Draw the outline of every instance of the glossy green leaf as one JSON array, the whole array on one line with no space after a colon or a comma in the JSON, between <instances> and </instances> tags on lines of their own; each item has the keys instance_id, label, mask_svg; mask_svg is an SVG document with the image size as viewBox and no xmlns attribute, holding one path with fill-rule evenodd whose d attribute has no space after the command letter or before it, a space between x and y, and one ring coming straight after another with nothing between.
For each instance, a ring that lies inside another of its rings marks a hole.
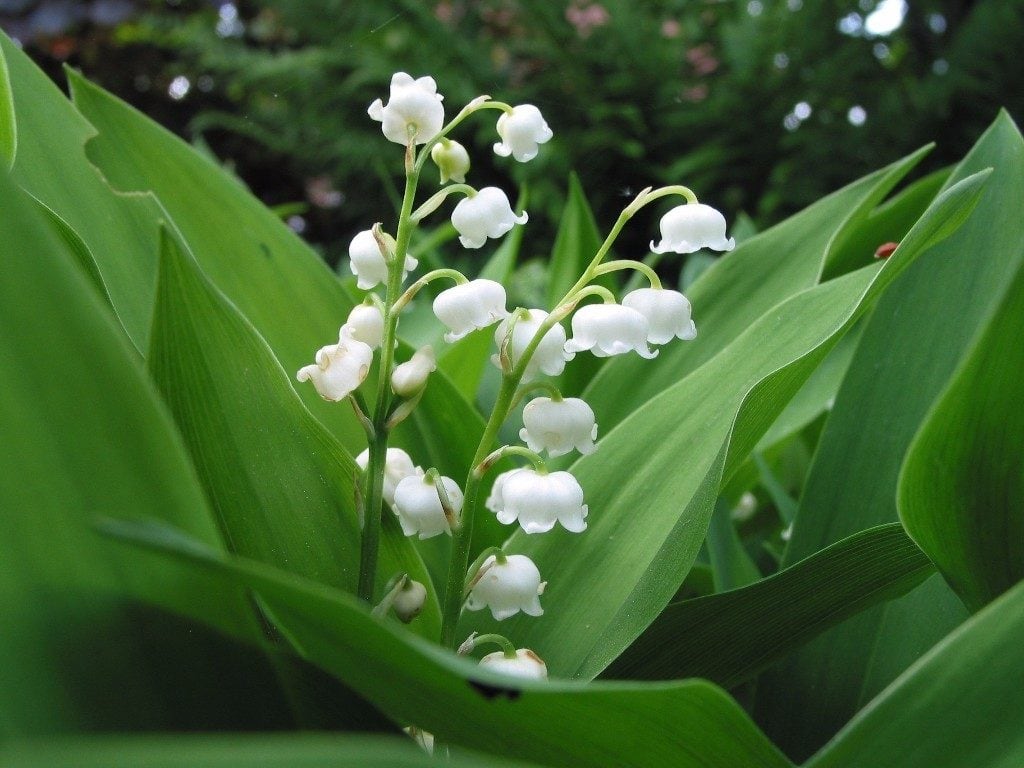
<instances>
[{"instance_id":1,"label":"glossy green leaf","mask_svg":"<svg viewBox=\"0 0 1024 768\"><path fill-rule=\"evenodd\" d=\"M161 266L149 359L150 369L181 430L217 516L221 530L232 551L273 564L300 575L353 592L358 581L360 532L355 507L356 464L335 439L308 413L295 394L287 375L254 329L201 274L195 262L168 236L162 239ZM404 570L421 582L430 583L410 541L400 534L395 517L388 512L382 542L379 583ZM415 626L427 635L437 634L439 617L436 601L431 600Z\"/></svg>"},{"instance_id":2,"label":"glossy green leaf","mask_svg":"<svg viewBox=\"0 0 1024 768\"><path fill-rule=\"evenodd\" d=\"M904 241L903 247L880 267L869 267L804 291L762 316L715 358L640 408L600 440L598 451L577 461L572 467L590 504L589 530L582 536L559 530L537 537L515 532L506 549L531 556L548 583L544 596L545 615L539 618L516 616L502 623L502 630L541 653L558 675L588 678L600 672L654 620L679 588L706 535L709 517L720 486L746 457L789 399L853 322L940 231L968 214L985 181L981 173L940 195ZM464 616L463 629L493 629L487 618ZM608 467L628 468L628 472L608 472Z\"/></svg>"},{"instance_id":3,"label":"glossy green leaf","mask_svg":"<svg viewBox=\"0 0 1024 768\"><path fill-rule=\"evenodd\" d=\"M906 593L935 571L927 558L896 523L857 533L765 579L739 589L671 604L605 673L608 677L658 679L701 676L729 688L747 679L826 629L871 606Z\"/></svg>"},{"instance_id":4,"label":"glossy green leaf","mask_svg":"<svg viewBox=\"0 0 1024 768\"><path fill-rule=\"evenodd\" d=\"M940 571L969 608L977 610L1024 578L1024 462L1024 411L1020 403L1024 368L1024 272L1022 268L976 344L932 410L910 448L900 478L898 497L900 517L910 534L938 566ZM1019 262L1024 244L1017 242Z\"/></svg>"},{"instance_id":5,"label":"glossy green leaf","mask_svg":"<svg viewBox=\"0 0 1024 768\"><path fill-rule=\"evenodd\" d=\"M1024 763L1024 656L1020 653L1024 627L1024 584L1019 584L966 622L927 653L857 715L826 747L807 764L807 768L930 768L937 766L968 766L972 768L1016 768Z\"/></svg>"},{"instance_id":6,"label":"glossy green leaf","mask_svg":"<svg viewBox=\"0 0 1024 768\"><path fill-rule=\"evenodd\" d=\"M823 433L806 484L784 563L793 563L860 529L897 520L896 486L901 460L926 414L1018 268L1024 225L1016 201L1024 197L1024 142L1006 115L1000 117L950 177L950 185L984 168L994 168L975 211L959 231L918 260L880 300L868 321ZM961 604L937 575L908 596L865 613L823 635L760 679L756 714L781 747L797 760L817 749L875 695L966 616Z\"/></svg>"},{"instance_id":7,"label":"glossy green leaf","mask_svg":"<svg viewBox=\"0 0 1024 768\"><path fill-rule=\"evenodd\" d=\"M795 395L759 442L758 447L762 451L779 443L803 429L814 420L830 409L858 345L863 327L863 320L844 335Z\"/></svg>"},{"instance_id":8,"label":"glossy green leaf","mask_svg":"<svg viewBox=\"0 0 1024 768\"><path fill-rule=\"evenodd\" d=\"M242 558L225 558L164 525L109 521L103 526L106 533L191 563L209 573L236 579L257 591L281 629L304 657L317 663L369 699L398 723L414 723L444 741L548 766L661 768L665 766L716 768L792 768L759 732L743 711L723 690L699 680L652 684L548 682L518 680L482 670L473 663L404 632L392 622L374 621L364 607L347 595Z\"/></svg>"},{"instance_id":9,"label":"glossy green leaf","mask_svg":"<svg viewBox=\"0 0 1024 768\"><path fill-rule=\"evenodd\" d=\"M148 194L126 197L115 194L85 156L83 145L95 132L45 74L0 31L0 55L4 60L9 80L17 142L11 178L72 228L91 253L124 329L139 351L146 349L156 273L159 206ZM0 113L0 122L7 121Z\"/></svg>"},{"instance_id":10,"label":"glossy green leaf","mask_svg":"<svg viewBox=\"0 0 1024 768\"><path fill-rule=\"evenodd\" d=\"M168 612L187 613L236 637L256 641L262 636L242 591L221 589L212 597L209 579L189 568L148 562L103 540L92 527L100 515L158 519L176 525L215 551L222 545L185 448L132 347L42 209L0 170L0 261L0 311L6 331L0 335L0 587L0 742L12 736L104 729L283 727L293 722L272 671L258 650L242 646Z\"/></svg>"},{"instance_id":11,"label":"glossy green leaf","mask_svg":"<svg viewBox=\"0 0 1024 768\"><path fill-rule=\"evenodd\" d=\"M529 768L528 764L462 753L447 757L429 755L409 739L317 734L283 735L248 734L244 735L190 736L161 735L140 737L113 736L45 741L26 741L0 746L0 768L185 768L338 768L343 765L365 768Z\"/></svg>"},{"instance_id":12,"label":"glossy green leaf","mask_svg":"<svg viewBox=\"0 0 1024 768\"><path fill-rule=\"evenodd\" d=\"M852 228L858 227L895 184L921 159L927 150L921 150L821 200L795 216L737 246L736 250L724 255L695 282L689 292L699 336L694 342L665 345L654 362L626 355L609 361L583 394L596 412L602 431L608 431L639 406L653 398L719 354L769 310L819 282L821 270L833 244Z\"/></svg>"}]
</instances>

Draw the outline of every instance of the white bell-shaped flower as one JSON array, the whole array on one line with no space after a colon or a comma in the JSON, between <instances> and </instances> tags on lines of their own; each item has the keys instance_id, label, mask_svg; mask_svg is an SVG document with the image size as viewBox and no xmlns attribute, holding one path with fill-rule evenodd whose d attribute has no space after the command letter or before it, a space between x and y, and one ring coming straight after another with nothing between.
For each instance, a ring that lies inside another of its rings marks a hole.
<instances>
[{"instance_id":1,"label":"white bell-shaped flower","mask_svg":"<svg viewBox=\"0 0 1024 768\"><path fill-rule=\"evenodd\" d=\"M523 378L529 380L537 375L538 371L550 376L556 376L562 373L568 358L563 349L566 339L565 329L559 324L555 324L547 331L535 350L525 370ZM517 365L525 350L543 322L548 317L548 313L540 309L531 309L521 315L515 324L508 348L508 352L513 366ZM497 328L495 334L495 343L500 349L506 338L511 318L506 318ZM494 364L500 368L500 357L494 354L491 359Z\"/></svg>"},{"instance_id":2,"label":"white bell-shaped flower","mask_svg":"<svg viewBox=\"0 0 1024 768\"><path fill-rule=\"evenodd\" d=\"M431 345L426 345L417 351L410 360L395 367L391 377L391 383L394 393L402 397L409 398L421 391L425 385L430 373L437 369L436 359Z\"/></svg>"},{"instance_id":3,"label":"white bell-shaped flower","mask_svg":"<svg viewBox=\"0 0 1024 768\"><path fill-rule=\"evenodd\" d=\"M464 183L466 175L470 169L470 158L468 152L464 146L456 141L448 139L442 139L431 148L431 158L437 166L440 172L440 183L445 184L449 181Z\"/></svg>"},{"instance_id":4,"label":"white bell-shaped flower","mask_svg":"<svg viewBox=\"0 0 1024 768\"><path fill-rule=\"evenodd\" d=\"M481 189L474 196L464 198L457 204L451 216L451 222L460 235L460 242L465 247L474 249L483 246L487 238L498 238L510 231L515 224L525 224L529 218L525 210L520 216L516 216L505 193L497 187L486 187Z\"/></svg>"},{"instance_id":5,"label":"white bell-shaped flower","mask_svg":"<svg viewBox=\"0 0 1024 768\"><path fill-rule=\"evenodd\" d=\"M691 316L692 309L689 301L681 292L660 288L641 288L631 292L622 298L622 305L638 311L648 320L648 343L660 345L667 343L674 337L684 340L693 340L696 336L696 328Z\"/></svg>"},{"instance_id":6,"label":"white bell-shaped flower","mask_svg":"<svg viewBox=\"0 0 1024 768\"><path fill-rule=\"evenodd\" d=\"M503 651L499 651L485 655L479 662L480 666L492 671L519 678L534 679L547 679L547 670L545 662L530 649L518 649L514 658L506 657Z\"/></svg>"},{"instance_id":7,"label":"white bell-shaped flower","mask_svg":"<svg viewBox=\"0 0 1024 768\"><path fill-rule=\"evenodd\" d=\"M495 513L499 522L508 525L518 520L525 534L543 533L551 530L557 522L570 532L578 533L586 529L587 505L583 503L583 491L575 477L568 472L560 471L544 474L527 467L500 474L485 505Z\"/></svg>"},{"instance_id":8,"label":"white bell-shaped flower","mask_svg":"<svg viewBox=\"0 0 1024 768\"><path fill-rule=\"evenodd\" d=\"M384 327L384 320L380 309L374 304L361 304L354 307L349 314L345 325L351 329L352 338L365 343L375 350L381 346Z\"/></svg>"},{"instance_id":9,"label":"white bell-shaped flower","mask_svg":"<svg viewBox=\"0 0 1024 768\"><path fill-rule=\"evenodd\" d=\"M388 268L372 230L363 230L354 237L349 246L349 252L352 272L357 276L357 287L362 290L368 290L382 283L386 284L388 277ZM410 256L406 256L403 274L403 282L408 272L416 268L418 261Z\"/></svg>"},{"instance_id":10,"label":"white bell-shaped flower","mask_svg":"<svg viewBox=\"0 0 1024 768\"><path fill-rule=\"evenodd\" d=\"M498 282L486 279L476 279L442 291L433 301L433 310L438 319L451 330L443 336L446 342L452 343L462 338L474 330L486 327L508 316L505 288Z\"/></svg>"},{"instance_id":11,"label":"white bell-shaped flower","mask_svg":"<svg viewBox=\"0 0 1024 768\"><path fill-rule=\"evenodd\" d=\"M656 245L652 240L650 247L654 253L674 252L683 254L697 251L703 248L708 248L719 251L731 251L735 245L735 239L726 237L726 221L723 215L711 206L698 203L689 203L672 208L660 219L661 242Z\"/></svg>"},{"instance_id":12,"label":"white bell-shaped flower","mask_svg":"<svg viewBox=\"0 0 1024 768\"><path fill-rule=\"evenodd\" d=\"M383 497L389 506L393 506L395 490L399 482L407 477L424 475L422 468L415 466L410 456L401 448L389 447L386 452L385 459L385 469L383 481ZM365 472L368 466L369 458L369 449L360 453L355 460L358 466Z\"/></svg>"},{"instance_id":13,"label":"white bell-shaped flower","mask_svg":"<svg viewBox=\"0 0 1024 768\"><path fill-rule=\"evenodd\" d=\"M393 597L392 608L397 618L404 623L409 623L421 613L425 605L427 594L427 590L423 584L409 578L404 587Z\"/></svg>"},{"instance_id":14,"label":"white bell-shaped flower","mask_svg":"<svg viewBox=\"0 0 1024 768\"><path fill-rule=\"evenodd\" d=\"M607 357L635 351L643 357L650 359L658 355L657 350L650 350L647 341L649 326L647 319L637 310L617 304L592 304L580 308L572 317L572 338L565 343L564 348L569 360L579 351L592 351L596 357Z\"/></svg>"},{"instance_id":15,"label":"white bell-shaped flower","mask_svg":"<svg viewBox=\"0 0 1024 768\"><path fill-rule=\"evenodd\" d=\"M426 475L414 475L402 479L395 487L393 509L398 517L403 533L407 536L418 535L420 539L426 539L444 533L452 533L436 486ZM439 477L437 481L442 483L452 507L452 513L456 515L462 510L463 494L455 481L446 477Z\"/></svg>"},{"instance_id":16,"label":"white bell-shaped flower","mask_svg":"<svg viewBox=\"0 0 1024 768\"><path fill-rule=\"evenodd\" d=\"M299 382L311 380L321 397L329 401L341 401L360 386L367 375L373 358L373 352L370 346L353 338L349 326L342 326L338 344L324 346L316 353L315 364L303 367L297 373L296 377Z\"/></svg>"},{"instance_id":17,"label":"white bell-shaped flower","mask_svg":"<svg viewBox=\"0 0 1024 768\"><path fill-rule=\"evenodd\" d=\"M493 554L482 563L480 570L481 575L469 594L466 606L469 610L479 610L489 607L495 620L504 620L521 611L531 616L541 616L543 612L539 599L547 583L541 581L540 571L530 558L524 555L509 555L504 557L505 562L500 562Z\"/></svg>"},{"instance_id":18,"label":"white bell-shaped flower","mask_svg":"<svg viewBox=\"0 0 1024 768\"><path fill-rule=\"evenodd\" d=\"M516 468L498 474L493 481L490 493L485 502L485 507L495 513L499 510L503 508L503 489L505 480L514 473L520 471L521 468Z\"/></svg>"},{"instance_id":19,"label":"white bell-shaped flower","mask_svg":"<svg viewBox=\"0 0 1024 768\"><path fill-rule=\"evenodd\" d=\"M584 400L577 398L567 398L556 400L545 397L539 397L530 401L525 407L523 413L524 426L520 431L520 438L536 453L546 450L551 458L564 455L575 449L582 454L589 454L594 451L597 432L594 412Z\"/></svg>"},{"instance_id":20,"label":"white bell-shaped flower","mask_svg":"<svg viewBox=\"0 0 1024 768\"><path fill-rule=\"evenodd\" d=\"M432 77L426 76L415 79L405 72L398 72L391 77L389 104L384 105L381 99L375 100L367 110L372 119L382 123L382 131L388 140L406 146L412 138L417 145L426 143L442 129L444 118L443 97L437 93L437 85Z\"/></svg>"},{"instance_id":21,"label":"white bell-shaped flower","mask_svg":"<svg viewBox=\"0 0 1024 768\"><path fill-rule=\"evenodd\" d=\"M495 154L504 157L511 155L518 161L526 162L534 158L539 153L538 145L545 143L551 139L553 134L538 108L529 104L515 106L510 113L502 113L497 122L497 131L502 140L493 147Z\"/></svg>"}]
</instances>

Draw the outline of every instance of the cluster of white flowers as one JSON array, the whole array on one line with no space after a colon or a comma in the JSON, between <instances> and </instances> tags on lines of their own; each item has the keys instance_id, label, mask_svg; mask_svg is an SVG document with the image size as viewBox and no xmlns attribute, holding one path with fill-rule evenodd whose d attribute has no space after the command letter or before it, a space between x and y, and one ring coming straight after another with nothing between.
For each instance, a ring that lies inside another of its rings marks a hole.
<instances>
[{"instance_id":1,"label":"cluster of white flowers","mask_svg":"<svg viewBox=\"0 0 1024 768\"><path fill-rule=\"evenodd\" d=\"M415 407L437 365L433 347L425 345L403 363L393 360L398 313L429 281L450 277L457 284L437 294L432 307L449 344L495 324L493 363L500 369L509 395L494 408L495 429L506 418L513 403L530 389L545 389L550 396L534 397L523 408L522 446L504 446L492 455L524 454L532 464L498 474L484 503L502 525L518 524L525 534L543 534L558 526L571 534L586 531L589 511L580 482L568 471L547 471L541 453L553 458L574 452L593 453L598 430L594 410L580 398L562 397L554 386L538 379L558 376L581 351L603 358L635 352L646 359L658 355L657 347L675 339L692 340L696 335L690 303L681 292L662 288L653 270L638 262L607 263L603 271L634 268L649 276L652 286L628 292L619 304L608 290L589 285L598 274L600 254L583 275L577 289L549 311L540 308L508 307L505 287L491 279L470 279L448 268L426 274L406 290L401 287L419 262L407 254L408 228L437 209L451 193L463 195L451 212L451 221L464 248L477 249L529 220L526 211L516 214L505 192L491 185L477 190L465 183L471 165L468 150L446 134L466 116L481 109L500 109L494 153L525 163L554 135L535 105L510 106L481 97L474 100L446 127L443 100L433 78L394 74L387 104L378 98L367 110L389 140L407 147L407 200L411 200L422 163L429 156L438 167L442 189L413 214L407 206L394 236L377 226L358 233L349 246L351 269L362 291L385 285L387 297L373 296L352 310L340 331L338 343L321 348L297 376L299 381L311 380L322 398L336 402L350 396L371 437L389 429ZM372 462L369 448L355 459L367 475L371 465L384 476L366 480L378 517L381 501L391 507L405 535L425 539L444 534L461 536L475 509L463 509L464 489L434 469L425 471L401 448L389 448ZM519 614L543 615L540 599L546 586L535 563L526 556L493 549L467 575L465 609L489 609L495 621ZM670 209L660 220L661 241L650 245L654 252L690 253L701 248L731 250L735 241L726 237L726 220L717 210L699 203L687 189L675 186L636 200L636 208L667 194L684 194L689 202ZM546 677L545 665L530 649L515 649L502 638L503 651L485 656L479 663L494 670L529 677ZM368 374L376 350L381 354L381 382L391 386L373 415L361 413L357 391ZM405 579L392 602L397 614L411 621L426 594L422 586ZM471 469L464 495L472 499L491 460ZM582 303L597 294L603 303ZM561 322L570 317L571 337ZM480 445L484 456L494 446ZM377 438L375 451L387 444Z\"/></svg>"}]
</instances>

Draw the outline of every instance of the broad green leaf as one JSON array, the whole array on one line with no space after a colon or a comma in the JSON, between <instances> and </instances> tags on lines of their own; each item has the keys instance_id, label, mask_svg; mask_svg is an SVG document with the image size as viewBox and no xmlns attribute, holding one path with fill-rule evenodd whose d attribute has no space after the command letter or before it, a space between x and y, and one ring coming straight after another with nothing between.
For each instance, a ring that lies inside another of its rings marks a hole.
<instances>
[{"instance_id":1,"label":"broad green leaf","mask_svg":"<svg viewBox=\"0 0 1024 768\"><path fill-rule=\"evenodd\" d=\"M78 234L70 225L51 209L39 200L34 199L38 206L46 215L54 230L64 243L67 249L94 287L99 295L110 308L114 310L113 304L95 260L88 247Z\"/></svg>"},{"instance_id":2,"label":"broad green leaf","mask_svg":"<svg viewBox=\"0 0 1024 768\"><path fill-rule=\"evenodd\" d=\"M192 569L146 561L103 540L92 527L101 515L166 520L216 551L222 545L182 441L132 347L41 208L13 184L5 170L0 170L0 313L5 330L0 336L0 616L0 741L12 736L106 729L283 727L293 721L272 673L259 651L241 646L166 611L185 612L234 636L257 642L262 634L241 591L221 589L215 599L209 593L210 581Z\"/></svg>"},{"instance_id":3,"label":"broad green leaf","mask_svg":"<svg viewBox=\"0 0 1024 768\"><path fill-rule=\"evenodd\" d=\"M900 179L921 159L927 150L923 149L838 191L791 218L737 246L735 250L721 257L694 283L689 293L699 334L694 342L665 345L654 362L624 356L610 360L586 390L584 396L593 407L603 433L608 431L639 406L658 395L720 353L769 310L819 282L822 265L835 241L860 224Z\"/></svg>"},{"instance_id":4,"label":"broad green leaf","mask_svg":"<svg viewBox=\"0 0 1024 768\"><path fill-rule=\"evenodd\" d=\"M976 614L922 657L856 716L835 738L807 763L807 768L932 768L936 766L969 766L973 768L1016 768L1024 763L1024 657L1021 653L1021 639L1024 635L1024 584L1018 585Z\"/></svg>"},{"instance_id":5,"label":"broad green leaf","mask_svg":"<svg viewBox=\"0 0 1024 768\"><path fill-rule=\"evenodd\" d=\"M577 461L572 468L590 504L589 529L581 536L560 530L533 537L516 532L509 541L508 551L530 555L548 583L543 602L545 614L539 618L516 616L502 623L501 630L542 654L556 675L589 678L600 672L654 620L680 586L705 537L712 508L721 485L744 460L790 398L853 322L949 223L963 218L976 200L986 174L978 174L941 194L906 238L902 248L880 267L872 266L803 291L759 319L712 360L644 405L599 441L598 451ZM494 631L491 621L466 615L463 628Z\"/></svg>"},{"instance_id":6,"label":"broad green leaf","mask_svg":"<svg viewBox=\"0 0 1024 768\"><path fill-rule=\"evenodd\" d=\"M804 491L784 564L795 562L858 530L896 520L896 485L902 458L932 403L945 386L982 323L989 317L1020 262L1024 225L1017 201L1024 198L1024 143L1012 122L1003 114L949 178L951 185L985 168L994 168L973 215L954 235L919 259L881 299L868 320L824 431ZM757 716L789 756L800 759L818 748L875 695L966 616L961 604L937 575L910 595L865 613L823 635L762 677L758 686ZM909 235L892 258L908 245Z\"/></svg>"},{"instance_id":7,"label":"broad green leaf","mask_svg":"<svg viewBox=\"0 0 1024 768\"><path fill-rule=\"evenodd\" d=\"M863 327L863 320L847 332L798 391L757 445L760 450L764 450L797 433L821 415L830 409L857 347Z\"/></svg>"},{"instance_id":8,"label":"broad green leaf","mask_svg":"<svg viewBox=\"0 0 1024 768\"><path fill-rule=\"evenodd\" d=\"M111 736L43 741L22 741L0 747L0 768L183 768L338 768L346 765L373 768L529 768L528 764L462 753L448 757L428 754L409 739L319 734L278 735L258 734L193 736L155 735L149 736Z\"/></svg>"},{"instance_id":9,"label":"broad green leaf","mask_svg":"<svg viewBox=\"0 0 1024 768\"><path fill-rule=\"evenodd\" d=\"M146 349L155 283L159 207L151 196L126 197L115 194L85 156L83 145L95 132L46 75L0 31L0 53L8 74L17 142L11 178L76 232L92 255L112 303L127 334L140 351ZM0 125L11 119L0 111Z\"/></svg>"},{"instance_id":10,"label":"broad green leaf","mask_svg":"<svg viewBox=\"0 0 1024 768\"><path fill-rule=\"evenodd\" d=\"M897 524L888 524L857 533L759 582L726 592L671 604L639 638L611 665L605 677L660 679L701 676L728 688L744 681L826 629L868 607L906 593L933 572L933 566Z\"/></svg>"},{"instance_id":11,"label":"broad green leaf","mask_svg":"<svg viewBox=\"0 0 1024 768\"><path fill-rule=\"evenodd\" d=\"M996 313L938 401L910 447L899 481L898 498L900 517L912 537L932 559L946 579L969 608L976 611L1024 578L1024 465L1021 460L1024 447L1024 410L1020 405L1024 368L1024 269L1020 270ZM1024 248L1024 243L1017 242L1018 253Z\"/></svg>"},{"instance_id":12,"label":"broad green leaf","mask_svg":"<svg viewBox=\"0 0 1024 768\"><path fill-rule=\"evenodd\" d=\"M661 768L665 766L716 768L792 767L757 730L740 707L724 691L700 679L658 684L546 682L516 679L491 673L460 657L395 628L395 623L372 620L365 607L346 594L239 557L226 558L166 526L110 521L104 527L105 532L172 557L190 562L205 572L234 579L254 589L268 606L279 627L304 657L322 666L368 699L397 722L416 725L447 742L549 766Z\"/></svg>"},{"instance_id":13,"label":"broad green leaf","mask_svg":"<svg viewBox=\"0 0 1024 768\"><path fill-rule=\"evenodd\" d=\"M358 579L360 530L355 509L356 465L335 438L307 412L293 390L288 375L253 328L202 275L195 262L167 235L162 239L160 275L148 361L151 373L176 419L217 516L224 540L235 552L270 563L303 576L353 592ZM403 570L421 582L430 583L412 545L399 531L395 517L388 511L382 543L378 583ZM414 626L426 635L438 634L439 611L433 598Z\"/></svg>"}]
</instances>

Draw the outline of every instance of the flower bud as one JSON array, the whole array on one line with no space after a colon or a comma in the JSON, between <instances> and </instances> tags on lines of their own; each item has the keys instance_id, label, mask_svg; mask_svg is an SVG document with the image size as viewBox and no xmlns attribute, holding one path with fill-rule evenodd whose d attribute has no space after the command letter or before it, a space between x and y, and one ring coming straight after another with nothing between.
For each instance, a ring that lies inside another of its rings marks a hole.
<instances>
[{"instance_id":1,"label":"flower bud","mask_svg":"<svg viewBox=\"0 0 1024 768\"><path fill-rule=\"evenodd\" d=\"M375 350L381 346L384 327L383 315L378 307L372 304L359 304L352 309L345 324L350 329L353 338L366 344Z\"/></svg>"},{"instance_id":2,"label":"flower bud","mask_svg":"<svg viewBox=\"0 0 1024 768\"><path fill-rule=\"evenodd\" d=\"M402 479L395 488L393 508L399 519L404 535L408 536L419 535L419 539L426 539L444 533L452 533L435 484L426 476L414 475ZM457 515L462 508L463 494L454 480L446 477L439 477L437 481L442 483L452 507L452 513Z\"/></svg>"},{"instance_id":3,"label":"flower bud","mask_svg":"<svg viewBox=\"0 0 1024 768\"><path fill-rule=\"evenodd\" d=\"M400 481L407 477L414 476L423 476L422 468L415 466L409 454L399 448L389 447L386 452L385 461L385 468L383 486L383 498L389 506L394 507L395 489ZM355 460L358 466L365 472L369 462L369 449L360 453Z\"/></svg>"},{"instance_id":4,"label":"flower bud","mask_svg":"<svg viewBox=\"0 0 1024 768\"><path fill-rule=\"evenodd\" d=\"M425 604L427 593L425 586L421 583L411 579L407 579L405 586L395 595L392 604L392 608L397 618L404 623L408 624L422 612Z\"/></svg>"},{"instance_id":5,"label":"flower bud","mask_svg":"<svg viewBox=\"0 0 1024 768\"><path fill-rule=\"evenodd\" d=\"M546 585L541 579L539 571L531 559L524 555L510 555L503 558L505 562L500 562L493 554L483 562L479 572L480 576L470 592L466 605L469 610L478 610L489 607L495 620L499 621L510 617L521 611L531 616L541 616L543 612L539 599Z\"/></svg>"},{"instance_id":6,"label":"flower bud","mask_svg":"<svg viewBox=\"0 0 1024 768\"><path fill-rule=\"evenodd\" d=\"M495 154L504 157L511 155L518 161L526 162L534 158L539 153L538 145L550 140L553 134L537 107L527 104L514 107L510 113L502 113L497 122L497 132L503 141L493 146Z\"/></svg>"},{"instance_id":7,"label":"flower bud","mask_svg":"<svg viewBox=\"0 0 1024 768\"><path fill-rule=\"evenodd\" d=\"M462 338L474 330L486 327L509 315L505 307L506 295L504 287L498 282L486 279L477 279L442 291L433 301L433 310L438 319L451 330L443 336L446 342L452 343Z\"/></svg>"},{"instance_id":8,"label":"flower bud","mask_svg":"<svg viewBox=\"0 0 1024 768\"><path fill-rule=\"evenodd\" d=\"M726 222L724 216L718 211L710 206L698 203L689 203L672 208L660 219L661 242L656 246L652 240L650 247L654 253L674 252L679 253L691 253L707 247L719 251L731 251L735 245L735 239L726 237Z\"/></svg>"},{"instance_id":9,"label":"flower bud","mask_svg":"<svg viewBox=\"0 0 1024 768\"><path fill-rule=\"evenodd\" d=\"M381 283L387 284L388 274L388 267L379 245L371 230L364 230L354 237L349 246L349 252L352 272L357 276L357 287L362 290L368 290ZM403 274L403 282L407 273L417 267L418 261L410 256L406 256Z\"/></svg>"},{"instance_id":10,"label":"flower bud","mask_svg":"<svg viewBox=\"0 0 1024 768\"><path fill-rule=\"evenodd\" d=\"M693 340L696 336L696 328L691 316L691 306L689 301L682 293L672 290L657 288L643 288L632 291L622 299L622 305L638 311L648 320L648 332L647 339L649 343L658 345L667 343L674 337L684 340Z\"/></svg>"},{"instance_id":11,"label":"flower bud","mask_svg":"<svg viewBox=\"0 0 1024 768\"><path fill-rule=\"evenodd\" d=\"M535 350L524 372L524 381L536 377L538 371L550 376L556 376L562 373L568 358L563 349L566 339L565 329L557 323L547 331ZM523 353L542 323L547 319L548 313L539 309L532 309L520 314L514 326L511 339L507 349L513 366L517 365ZM496 328L495 341L500 350L504 343L512 318L507 318ZM491 360L496 366L501 367L499 355L494 355Z\"/></svg>"},{"instance_id":12,"label":"flower bud","mask_svg":"<svg viewBox=\"0 0 1024 768\"><path fill-rule=\"evenodd\" d=\"M534 679L547 679L547 669L545 663L530 649L518 649L514 658L506 657L503 651L498 651L485 656L479 661L480 666L496 672L519 678Z\"/></svg>"},{"instance_id":13,"label":"flower bud","mask_svg":"<svg viewBox=\"0 0 1024 768\"><path fill-rule=\"evenodd\" d=\"M315 364L302 367L295 376L300 383L311 379L321 397L329 401L341 401L360 386L367 374L372 361L373 352L370 346L353 338L350 329L346 326L342 326L338 344L322 347L315 355Z\"/></svg>"},{"instance_id":14,"label":"flower bud","mask_svg":"<svg viewBox=\"0 0 1024 768\"><path fill-rule=\"evenodd\" d=\"M397 366L394 370L391 377L391 383L394 393L402 397L409 398L417 394L425 387L429 374L437 369L434 352L430 345L426 345L416 352L410 360Z\"/></svg>"},{"instance_id":15,"label":"flower bud","mask_svg":"<svg viewBox=\"0 0 1024 768\"><path fill-rule=\"evenodd\" d=\"M649 349L647 341L649 325L645 317L635 309L616 304L593 304L582 307L572 317L573 337L563 345L567 356L571 360L579 351L592 351L596 357L607 357L635 351L643 357L649 359L657 356L658 352Z\"/></svg>"},{"instance_id":16,"label":"flower bud","mask_svg":"<svg viewBox=\"0 0 1024 768\"><path fill-rule=\"evenodd\" d=\"M437 93L436 83L432 77L426 76L415 79L405 72L397 72L391 78L389 103L385 106L379 98L368 107L368 114L372 119L382 123L382 131L388 140L406 146L412 138L415 144L423 144L435 136L442 128L444 119L443 97Z\"/></svg>"},{"instance_id":17,"label":"flower bud","mask_svg":"<svg viewBox=\"0 0 1024 768\"><path fill-rule=\"evenodd\" d=\"M587 505L583 503L583 490L574 476L564 471L542 474L531 468L522 468L498 475L485 506L496 513L498 521L507 525L518 521L526 534L543 533L551 530L557 521L569 532L578 533L586 529Z\"/></svg>"},{"instance_id":18,"label":"flower bud","mask_svg":"<svg viewBox=\"0 0 1024 768\"><path fill-rule=\"evenodd\" d=\"M431 158L437 166L440 172L440 183L445 184L449 181L454 181L458 183L464 183L466 174L470 168L470 157L464 146L458 142L448 139L442 139L431 148Z\"/></svg>"},{"instance_id":19,"label":"flower bud","mask_svg":"<svg viewBox=\"0 0 1024 768\"><path fill-rule=\"evenodd\" d=\"M586 402L578 398L555 400L545 397L538 397L528 403L523 410L524 427L520 431L520 438L536 453L546 450L551 458L570 453L574 448L582 454L592 453L596 448L594 441L598 435L594 412Z\"/></svg>"},{"instance_id":20,"label":"flower bud","mask_svg":"<svg viewBox=\"0 0 1024 768\"><path fill-rule=\"evenodd\" d=\"M487 238L498 238L510 231L515 224L526 224L528 217L525 210L520 216L516 216L505 193L497 187L485 187L472 196L464 198L456 205L451 217L452 224L459 233L462 245L467 248L478 248L484 245Z\"/></svg>"}]
</instances>

